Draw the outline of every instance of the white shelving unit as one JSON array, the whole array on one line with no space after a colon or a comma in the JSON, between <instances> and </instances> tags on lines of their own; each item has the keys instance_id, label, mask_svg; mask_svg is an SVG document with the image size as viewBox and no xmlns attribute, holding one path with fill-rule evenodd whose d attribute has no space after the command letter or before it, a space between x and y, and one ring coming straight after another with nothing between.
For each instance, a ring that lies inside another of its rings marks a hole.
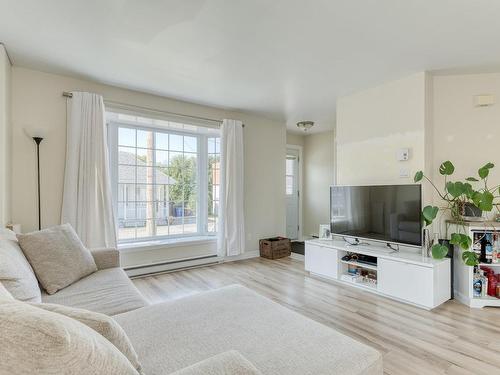
<instances>
[{"instance_id":1,"label":"white shelving unit","mask_svg":"<svg viewBox=\"0 0 500 375\"><path fill-rule=\"evenodd\" d=\"M351 284L357 287L370 289L375 291L377 288L377 284L368 282L361 278L357 278L358 281L344 280L343 275L351 277L354 276L348 272L349 266L353 266L364 269L365 271L373 274L377 274L377 266L364 263L358 261L352 260L347 261L340 259L339 263L340 277L340 281Z\"/></svg>"},{"instance_id":2,"label":"white shelving unit","mask_svg":"<svg viewBox=\"0 0 500 375\"><path fill-rule=\"evenodd\" d=\"M422 256L418 251L412 252L394 252L379 244L351 246L339 239L327 240L316 239L305 242L305 268L311 275L336 282L346 286L357 288L420 307L427 309L432 309L450 299L451 290L450 259L437 260ZM342 275L347 274L348 265L358 266L377 273L377 284L371 284L346 281L342 280ZM348 253L353 253L369 255L377 258L377 266L354 261L345 261L341 259Z\"/></svg>"},{"instance_id":3,"label":"white shelving unit","mask_svg":"<svg viewBox=\"0 0 500 375\"><path fill-rule=\"evenodd\" d=\"M347 261L341 260L340 262L344 264L356 266L367 269L372 270L377 270L377 266L372 265L355 261Z\"/></svg>"},{"instance_id":4,"label":"white shelving unit","mask_svg":"<svg viewBox=\"0 0 500 375\"><path fill-rule=\"evenodd\" d=\"M473 308L492 307L500 307L500 299L498 298L489 296L478 298L473 298L473 285L474 267L468 266L464 264L461 257L462 251L461 249L455 248L454 253L454 288L455 298L460 301L460 302ZM475 222L473 223L465 223L465 227L467 234L473 238L473 232L484 231L489 232L500 231L500 223L494 222ZM452 233L459 230L463 233L463 228L452 222L448 222L448 233ZM499 270L495 273L500 273L500 263L495 264L481 263L480 265Z\"/></svg>"},{"instance_id":5,"label":"white shelving unit","mask_svg":"<svg viewBox=\"0 0 500 375\"><path fill-rule=\"evenodd\" d=\"M372 291L377 290L377 285L370 284L362 282L363 283L357 283L353 282L343 281L341 279L341 282L351 285L358 288L363 288Z\"/></svg>"}]
</instances>

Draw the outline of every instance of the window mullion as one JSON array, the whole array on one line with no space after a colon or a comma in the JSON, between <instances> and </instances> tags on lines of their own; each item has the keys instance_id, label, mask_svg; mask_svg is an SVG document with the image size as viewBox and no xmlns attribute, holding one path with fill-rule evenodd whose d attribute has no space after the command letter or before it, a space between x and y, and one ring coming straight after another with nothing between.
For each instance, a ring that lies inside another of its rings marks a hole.
<instances>
[{"instance_id":1,"label":"window mullion","mask_svg":"<svg viewBox=\"0 0 500 375\"><path fill-rule=\"evenodd\" d=\"M137 164L137 129L135 129L135 154L134 183L134 208L135 212L134 229L134 238L137 239L137 225L139 220L138 219L138 207L137 209L138 201L138 194L139 194L137 173L138 169Z\"/></svg>"},{"instance_id":2,"label":"window mullion","mask_svg":"<svg viewBox=\"0 0 500 375\"><path fill-rule=\"evenodd\" d=\"M198 136L198 161L199 159L198 168L198 172L200 177L198 184L199 206L200 208L197 213L198 228L198 232L202 234L206 234L208 230L208 224L207 220L208 216L208 177L207 136Z\"/></svg>"},{"instance_id":3,"label":"window mullion","mask_svg":"<svg viewBox=\"0 0 500 375\"><path fill-rule=\"evenodd\" d=\"M152 197L152 221L153 235L156 236L157 232L156 207L157 208L155 200L157 192L157 186L155 182L158 180L156 175L157 171L156 164L157 166L156 155L156 132L151 130L152 142L152 155L153 163L152 161L153 174L152 172L153 179L152 184L153 184L152 188L153 192Z\"/></svg>"}]
</instances>

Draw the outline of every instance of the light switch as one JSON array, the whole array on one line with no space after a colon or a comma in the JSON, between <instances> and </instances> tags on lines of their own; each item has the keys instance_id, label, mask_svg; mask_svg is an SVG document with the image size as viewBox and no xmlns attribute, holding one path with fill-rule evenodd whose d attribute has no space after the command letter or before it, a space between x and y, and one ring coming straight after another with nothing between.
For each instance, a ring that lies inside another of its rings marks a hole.
<instances>
[{"instance_id":1,"label":"light switch","mask_svg":"<svg viewBox=\"0 0 500 375\"><path fill-rule=\"evenodd\" d=\"M400 178L406 178L410 177L410 174L408 169L404 168L400 169L400 175L399 173Z\"/></svg>"}]
</instances>

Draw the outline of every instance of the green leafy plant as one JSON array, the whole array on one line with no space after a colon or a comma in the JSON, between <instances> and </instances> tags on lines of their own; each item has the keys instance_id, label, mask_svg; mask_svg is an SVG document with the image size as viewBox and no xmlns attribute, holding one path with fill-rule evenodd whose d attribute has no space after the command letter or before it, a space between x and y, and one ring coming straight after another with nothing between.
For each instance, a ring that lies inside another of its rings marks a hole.
<instances>
[{"instance_id":1,"label":"green leafy plant","mask_svg":"<svg viewBox=\"0 0 500 375\"><path fill-rule=\"evenodd\" d=\"M466 233L463 216L464 211L467 206L472 206L484 212L491 212L495 207L498 211L499 204L495 201L500 197L500 186L496 186L492 188L488 188L488 177L492 168L494 168L494 164L490 162L478 169L478 178L474 177L468 177L463 181L449 181L449 176L453 175L455 168L451 161L444 161L439 168L439 173L444 177L444 189L440 190L422 171L418 171L413 178L416 183L425 180L431 184L445 205L440 208L436 206L427 206L422 209L422 219L425 226L429 226L437 218L439 211L444 212L449 211L453 219L459 223L463 233L452 233L450 239L450 244L458 246L463 250L462 255L462 259L468 266L473 266L478 264L479 260L475 252L471 251L472 239ZM432 256L437 259L443 259L447 254L449 249L445 246L440 244L434 244L431 250Z\"/></svg>"}]
</instances>

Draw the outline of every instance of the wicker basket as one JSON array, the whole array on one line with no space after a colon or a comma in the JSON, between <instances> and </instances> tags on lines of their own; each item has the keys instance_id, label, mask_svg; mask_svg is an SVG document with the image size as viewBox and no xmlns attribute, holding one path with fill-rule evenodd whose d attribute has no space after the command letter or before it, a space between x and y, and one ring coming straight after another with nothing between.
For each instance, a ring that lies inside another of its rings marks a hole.
<instances>
[{"instance_id":1,"label":"wicker basket","mask_svg":"<svg viewBox=\"0 0 500 375\"><path fill-rule=\"evenodd\" d=\"M260 256L269 259L277 259L290 256L291 252L291 243L290 239L282 237L275 237L273 238L263 239L259 240Z\"/></svg>"}]
</instances>

